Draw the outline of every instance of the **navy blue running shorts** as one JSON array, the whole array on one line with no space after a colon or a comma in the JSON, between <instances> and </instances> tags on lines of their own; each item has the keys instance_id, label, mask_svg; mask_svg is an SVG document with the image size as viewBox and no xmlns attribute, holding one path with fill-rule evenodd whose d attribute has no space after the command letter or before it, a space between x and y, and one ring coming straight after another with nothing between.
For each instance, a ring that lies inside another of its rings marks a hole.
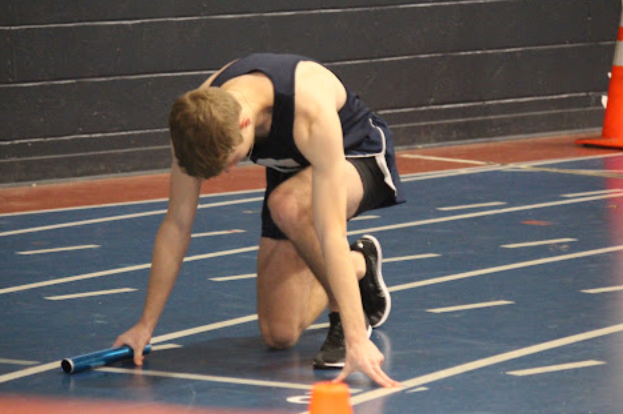
<instances>
[{"instance_id":1,"label":"navy blue running shorts","mask_svg":"<svg viewBox=\"0 0 623 414\"><path fill-rule=\"evenodd\" d=\"M374 157L369 157L347 158L347 161L351 163L358 171L363 183L364 193L361 203L355 215L356 216L366 211L391 204L389 200L393 198L394 192L385 182L384 176ZM272 191L279 185L297 173L283 173L270 168L266 168L266 179L267 183L261 216L262 220L262 237L283 240L288 238L277 226L272 219L267 203L267 201Z\"/></svg>"}]
</instances>

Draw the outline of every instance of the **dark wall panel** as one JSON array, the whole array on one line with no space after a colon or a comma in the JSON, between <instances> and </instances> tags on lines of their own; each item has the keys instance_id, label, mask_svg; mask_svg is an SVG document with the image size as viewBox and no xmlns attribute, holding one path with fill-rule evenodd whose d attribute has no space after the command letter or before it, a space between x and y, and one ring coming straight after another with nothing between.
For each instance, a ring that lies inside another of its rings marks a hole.
<instances>
[{"instance_id":1,"label":"dark wall panel","mask_svg":"<svg viewBox=\"0 0 623 414\"><path fill-rule=\"evenodd\" d=\"M612 44L603 44L484 53L436 55L395 60L328 65L374 109L405 108L463 102L474 102L542 95L598 91L607 89L607 72L610 68ZM165 128L169 107L176 96L202 83L207 75L163 76L133 79L45 84L29 87L0 87L3 96L0 117L4 140L47 137L52 130L56 136L161 128Z\"/></svg>"},{"instance_id":2,"label":"dark wall panel","mask_svg":"<svg viewBox=\"0 0 623 414\"><path fill-rule=\"evenodd\" d=\"M184 0L111 0L104 2L29 0L0 1L0 133L0 183L5 183L168 168L170 160L166 122L170 104L177 95L200 84L220 66L244 54L256 51L288 52L311 55L335 71L375 109L388 119L401 146L424 145L456 141L599 128L603 118L601 96L607 89L620 13L621 0L344 0L336 3L317 0L232 1Z\"/></svg>"},{"instance_id":3,"label":"dark wall panel","mask_svg":"<svg viewBox=\"0 0 623 414\"><path fill-rule=\"evenodd\" d=\"M477 139L507 137L566 132L577 130L584 130L593 125L600 123L603 119L603 109L596 107L588 109L584 108L571 111L530 113L524 114L511 114L494 118L456 119L441 123L424 123L419 125L401 126L393 128L397 146L413 146L413 139L417 136L417 145L438 144Z\"/></svg>"},{"instance_id":4,"label":"dark wall panel","mask_svg":"<svg viewBox=\"0 0 623 414\"><path fill-rule=\"evenodd\" d=\"M468 104L463 102L454 104L427 106L409 109L404 108L383 110L378 112L395 128L400 128L409 126L432 125L478 119L488 121L495 118L508 117L518 114L522 115L549 112L573 112L579 109L594 109L603 112L600 95L595 93L578 93L541 97L533 97L522 99L485 101Z\"/></svg>"},{"instance_id":5,"label":"dark wall panel","mask_svg":"<svg viewBox=\"0 0 623 414\"><path fill-rule=\"evenodd\" d=\"M348 80L349 85L378 109L398 108L459 102L473 102L534 96L542 96L566 93L602 91L607 90L608 80L606 74L610 69L614 44L599 44L498 52L438 55L362 64L330 65L332 69Z\"/></svg>"},{"instance_id":6,"label":"dark wall panel","mask_svg":"<svg viewBox=\"0 0 623 414\"><path fill-rule=\"evenodd\" d=\"M255 51L284 51L305 54L324 62L442 53L470 50L485 50L615 40L618 18L612 14L604 21L595 22L589 15L586 0L550 0L546 9L539 1L452 4L448 3L428 7L408 8L382 8L372 12L362 9L330 13L301 13L293 15L259 16L231 18L206 18L188 21L166 21L28 28L14 30L15 76L1 78L0 82L23 82L123 75L215 69L243 54ZM593 0L592 8L599 10L595 3L602 3L606 0Z\"/></svg>"},{"instance_id":7,"label":"dark wall panel","mask_svg":"<svg viewBox=\"0 0 623 414\"><path fill-rule=\"evenodd\" d=\"M205 80L205 76L186 76L173 78L165 77L118 80L114 79L97 82L77 82L50 84L40 84L29 87L8 87L0 88L2 98L0 109L0 122L3 126L3 140L14 140L45 137L132 131L167 127L167 118L170 105L177 96L186 91L197 86Z\"/></svg>"},{"instance_id":8,"label":"dark wall panel","mask_svg":"<svg viewBox=\"0 0 623 414\"><path fill-rule=\"evenodd\" d=\"M125 173L140 171L152 171L170 166L170 150L163 148L141 147L130 150L119 150L100 153L88 153L70 154L60 157L42 157L14 160L0 161L0 183L14 183L28 181L37 181Z\"/></svg>"},{"instance_id":9,"label":"dark wall panel","mask_svg":"<svg viewBox=\"0 0 623 414\"><path fill-rule=\"evenodd\" d=\"M220 15L288 12L305 10L310 11L363 7L368 8L393 5L429 4L439 0L341 0L337 1L301 0L239 1L217 0L162 0L158 1L148 0L110 0L103 2L87 2L80 0L51 1L47 0L5 0L0 7L0 11L7 11L0 15L0 25L31 25L121 20L207 16ZM454 0L454 2L469 2L474 0Z\"/></svg>"},{"instance_id":10,"label":"dark wall panel","mask_svg":"<svg viewBox=\"0 0 623 414\"><path fill-rule=\"evenodd\" d=\"M0 84L7 82L12 82L15 80L14 71L14 55L13 57L14 50L11 39L11 32L5 31L0 33L0 62L3 62L0 66Z\"/></svg>"}]
</instances>

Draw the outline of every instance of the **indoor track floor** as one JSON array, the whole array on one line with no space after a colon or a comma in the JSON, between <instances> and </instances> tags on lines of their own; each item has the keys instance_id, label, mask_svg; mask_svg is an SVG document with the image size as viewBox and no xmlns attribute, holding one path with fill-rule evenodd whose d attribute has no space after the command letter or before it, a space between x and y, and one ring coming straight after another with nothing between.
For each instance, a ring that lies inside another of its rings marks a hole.
<instances>
[{"instance_id":1,"label":"indoor track floor","mask_svg":"<svg viewBox=\"0 0 623 414\"><path fill-rule=\"evenodd\" d=\"M367 233L377 236L384 249L384 276L393 295L393 312L386 324L373 332L372 339L386 356L385 370L404 385L402 389L379 389L360 373L349 378L355 414L454 413L584 413L621 414L623 410L623 153L615 151L577 147L573 137L555 137L400 151L399 163L408 202L392 208L371 211L348 223L349 241ZM97 401L99 407L121 401L140 407L163 404L210 410L223 407L239 413L257 410L297 413L306 412L311 384L333 378L337 372L312 370L312 361L326 334L326 315L305 333L297 346L287 351L271 351L261 344L255 306L255 271L263 179L262 168L245 165L230 175L205 184L187 257L176 286L154 334L152 351L141 370L126 362L70 376L60 371L60 359L105 348L138 319L143 303L154 236L166 210L167 174L0 188L0 316L0 397L21 396L20 405L41 399Z\"/></svg>"}]
</instances>

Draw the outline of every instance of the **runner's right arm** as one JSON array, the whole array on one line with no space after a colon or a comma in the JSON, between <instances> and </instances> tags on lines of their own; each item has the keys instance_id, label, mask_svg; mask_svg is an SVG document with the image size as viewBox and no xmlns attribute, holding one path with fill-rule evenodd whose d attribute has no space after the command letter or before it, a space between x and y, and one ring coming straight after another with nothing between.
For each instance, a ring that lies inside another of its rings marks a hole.
<instances>
[{"instance_id":1,"label":"runner's right arm","mask_svg":"<svg viewBox=\"0 0 623 414\"><path fill-rule=\"evenodd\" d=\"M168 211L157 233L152 258L152 263L144 306L141 318L131 329L119 336L113 346L129 345L134 351L134 362L138 365L142 365L143 358L142 353L144 347L148 344L169 296L177 279L187 248L190 242L192 226L196 214L202 180L188 176L179 167L174 155L173 158Z\"/></svg>"}]
</instances>

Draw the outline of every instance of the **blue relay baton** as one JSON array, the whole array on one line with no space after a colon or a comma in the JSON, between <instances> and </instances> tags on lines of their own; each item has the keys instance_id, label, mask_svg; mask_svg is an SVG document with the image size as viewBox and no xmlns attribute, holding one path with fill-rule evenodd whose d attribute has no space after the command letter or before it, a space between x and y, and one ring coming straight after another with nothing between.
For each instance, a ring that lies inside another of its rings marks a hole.
<instances>
[{"instance_id":1,"label":"blue relay baton","mask_svg":"<svg viewBox=\"0 0 623 414\"><path fill-rule=\"evenodd\" d=\"M61 365L62 368L65 373L71 374L102 366L119 361L133 358L134 354L133 349L126 345L120 347L112 348L68 358L62 360ZM144 355L148 354L151 350L151 346L149 343L145 348L143 352Z\"/></svg>"}]
</instances>

